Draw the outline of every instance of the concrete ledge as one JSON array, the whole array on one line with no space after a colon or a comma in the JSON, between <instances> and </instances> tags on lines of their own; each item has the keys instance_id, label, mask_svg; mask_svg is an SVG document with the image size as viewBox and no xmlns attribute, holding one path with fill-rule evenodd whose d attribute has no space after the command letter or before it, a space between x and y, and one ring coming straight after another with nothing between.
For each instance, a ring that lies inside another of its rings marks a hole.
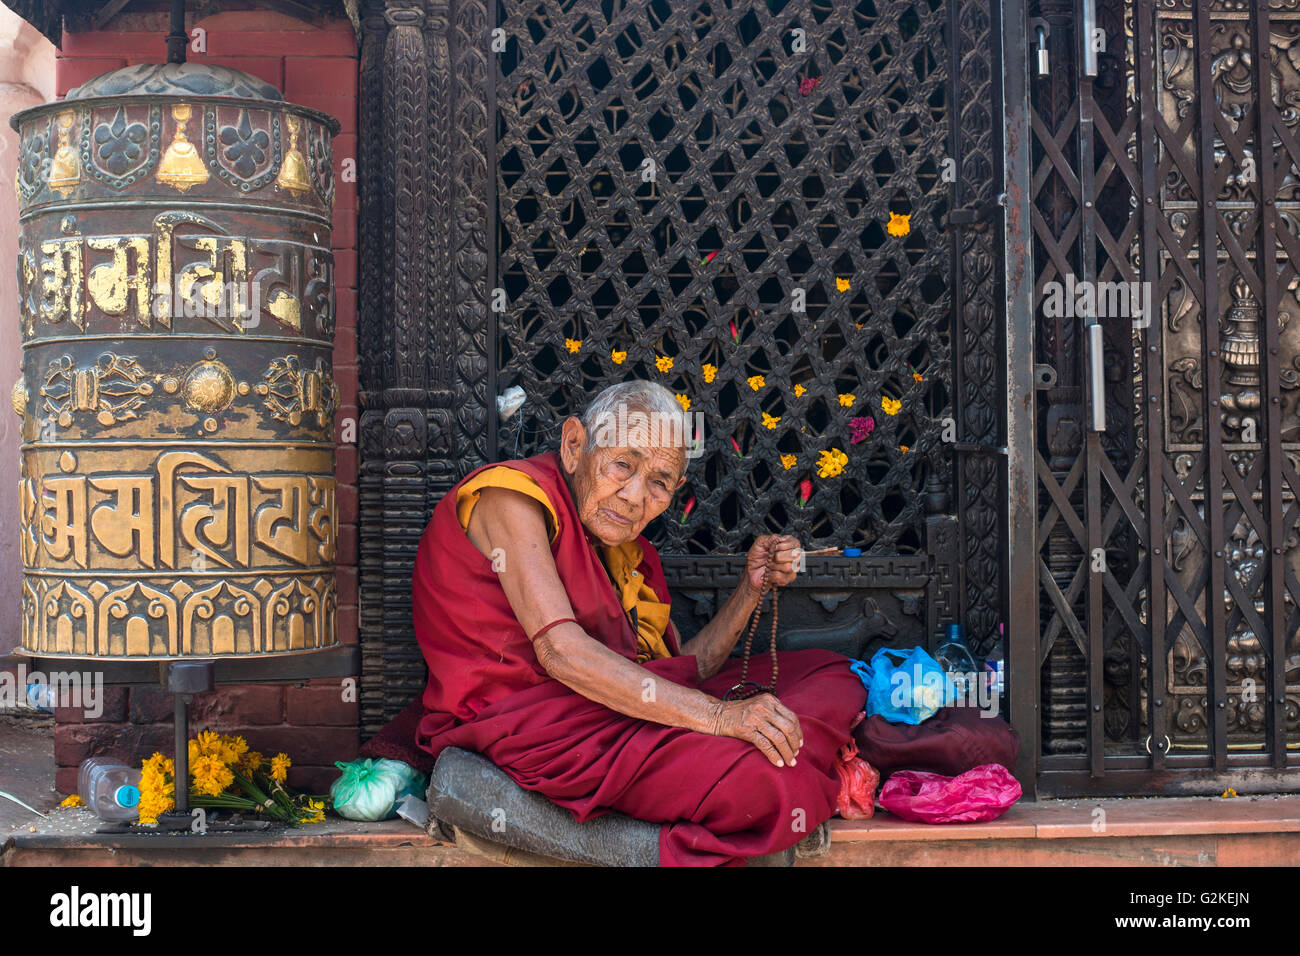
<instances>
[{"instance_id":1,"label":"concrete ledge","mask_svg":"<svg viewBox=\"0 0 1300 956\"><path fill-rule=\"evenodd\" d=\"M1238 866L1247 865L1300 866L1300 796L1263 795L1235 798L1172 798L1024 803L997 820L981 824L933 825L907 823L882 812L868 821L831 820L831 851L826 857L798 860L796 866ZM484 855L482 847L454 844L432 837L401 819L372 825L332 819L324 825L269 833L165 836L93 833L98 823L85 809L57 809L35 828L12 831L0 852L0 866L234 865L247 866L310 865L487 866L519 863Z\"/></svg>"},{"instance_id":2,"label":"concrete ledge","mask_svg":"<svg viewBox=\"0 0 1300 956\"><path fill-rule=\"evenodd\" d=\"M931 825L906 822L879 810L876 817L865 821L831 820L832 843L956 840L1098 838L1244 833L1300 833L1300 796L1269 794L1226 799L1218 797L1079 800L1056 800L1017 804L997 820L985 823Z\"/></svg>"}]
</instances>

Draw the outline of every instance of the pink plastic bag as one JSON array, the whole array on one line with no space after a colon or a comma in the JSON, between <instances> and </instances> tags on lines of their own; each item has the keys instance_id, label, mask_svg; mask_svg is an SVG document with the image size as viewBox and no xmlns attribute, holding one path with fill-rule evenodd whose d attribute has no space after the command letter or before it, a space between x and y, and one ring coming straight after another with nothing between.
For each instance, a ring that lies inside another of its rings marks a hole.
<instances>
[{"instance_id":1,"label":"pink plastic bag","mask_svg":"<svg viewBox=\"0 0 1300 956\"><path fill-rule=\"evenodd\" d=\"M1023 794L1020 785L1005 767L998 764L984 764L954 777L919 771L900 771L893 773L881 789L879 800L881 807L904 820L929 823L979 822L995 819L1012 806Z\"/></svg>"},{"instance_id":2,"label":"pink plastic bag","mask_svg":"<svg viewBox=\"0 0 1300 956\"><path fill-rule=\"evenodd\" d=\"M879 783L879 773L859 756L855 742L851 739L840 749L834 762L835 769L840 778L840 789L837 797L836 811L841 818L852 820L870 819L874 813L875 791Z\"/></svg>"}]
</instances>

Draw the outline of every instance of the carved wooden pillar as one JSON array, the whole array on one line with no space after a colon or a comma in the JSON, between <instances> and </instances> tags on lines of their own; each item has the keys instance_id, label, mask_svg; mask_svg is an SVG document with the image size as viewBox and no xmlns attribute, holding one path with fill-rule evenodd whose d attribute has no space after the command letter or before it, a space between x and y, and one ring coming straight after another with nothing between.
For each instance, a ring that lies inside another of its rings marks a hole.
<instances>
[{"instance_id":1,"label":"carved wooden pillar","mask_svg":"<svg viewBox=\"0 0 1300 956\"><path fill-rule=\"evenodd\" d=\"M481 0L453 5L443 0L371 0L364 6L361 77L360 178L361 187L359 333L362 417L360 431L360 625L362 648L362 728L367 735L375 733L424 688L425 672L411 621L411 578L418 544L433 507L461 475L489 459L488 409L487 231L490 86L486 3Z\"/></svg>"},{"instance_id":2,"label":"carved wooden pillar","mask_svg":"<svg viewBox=\"0 0 1300 956\"><path fill-rule=\"evenodd\" d=\"M957 232L958 280L954 283L956 335L953 348L957 355L955 409L959 441L992 447L1005 443L1005 353L1000 284L1000 238L994 228L978 223ZM989 654L998 646L998 623L1004 619L1005 561L999 515L1003 514L1005 460L990 452L958 455L956 466L957 529L944 532L960 538L960 601L968 638L978 654ZM956 4L956 31L954 41L955 112L953 153L959 163L954 208L977 208L997 197L1001 166L994 129L998 83L994 83L990 5L986 0L960 0Z\"/></svg>"}]
</instances>

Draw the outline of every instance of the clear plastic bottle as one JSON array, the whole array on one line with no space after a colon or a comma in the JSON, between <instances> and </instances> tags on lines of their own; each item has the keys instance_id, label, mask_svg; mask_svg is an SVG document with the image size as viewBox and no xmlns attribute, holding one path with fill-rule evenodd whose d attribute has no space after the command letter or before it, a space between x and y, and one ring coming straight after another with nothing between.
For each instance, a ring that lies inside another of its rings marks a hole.
<instances>
[{"instance_id":1,"label":"clear plastic bottle","mask_svg":"<svg viewBox=\"0 0 1300 956\"><path fill-rule=\"evenodd\" d=\"M140 795L139 784L142 774L141 769L134 769L112 758L96 757L83 761L79 768L78 793L85 804L102 819L116 821L137 819Z\"/></svg>"},{"instance_id":2,"label":"clear plastic bottle","mask_svg":"<svg viewBox=\"0 0 1300 956\"><path fill-rule=\"evenodd\" d=\"M935 659L948 674L954 685L956 700L960 702L965 700L970 689L968 682L975 679L975 668L974 659L965 641L964 630L960 624L948 624L946 631L946 639L936 651Z\"/></svg>"}]
</instances>

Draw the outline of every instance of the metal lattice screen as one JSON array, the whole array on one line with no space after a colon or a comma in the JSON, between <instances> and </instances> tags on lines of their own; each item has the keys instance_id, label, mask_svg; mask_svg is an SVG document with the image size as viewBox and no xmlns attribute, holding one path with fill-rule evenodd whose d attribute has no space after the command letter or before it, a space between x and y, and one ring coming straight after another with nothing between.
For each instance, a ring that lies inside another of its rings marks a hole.
<instances>
[{"instance_id":1,"label":"metal lattice screen","mask_svg":"<svg viewBox=\"0 0 1300 956\"><path fill-rule=\"evenodd\" d=\"M497 321L498 392L519 384L527 401L497 432L500 457L523 457L554 446L559 424L608 384L637 377L660 381L705 415L705 452L690 463L687 486L647 534L668 553L739 552L768 530L881 554L921 552L926 480L937 470L947 488L949 467L940 438L951 400L949 336L951 239L943 230L949 188L944 181L949 98L943 0L733 4L585 2L554 4L501 0L498 21L504 42L497 79L497 286L506 293ZM817 466L827 451L844 453L842 472ZM684 524L681 510L693 496L697 503ZM814 491L800 508L802 481Z\"/></svg>"}]
</instances>

